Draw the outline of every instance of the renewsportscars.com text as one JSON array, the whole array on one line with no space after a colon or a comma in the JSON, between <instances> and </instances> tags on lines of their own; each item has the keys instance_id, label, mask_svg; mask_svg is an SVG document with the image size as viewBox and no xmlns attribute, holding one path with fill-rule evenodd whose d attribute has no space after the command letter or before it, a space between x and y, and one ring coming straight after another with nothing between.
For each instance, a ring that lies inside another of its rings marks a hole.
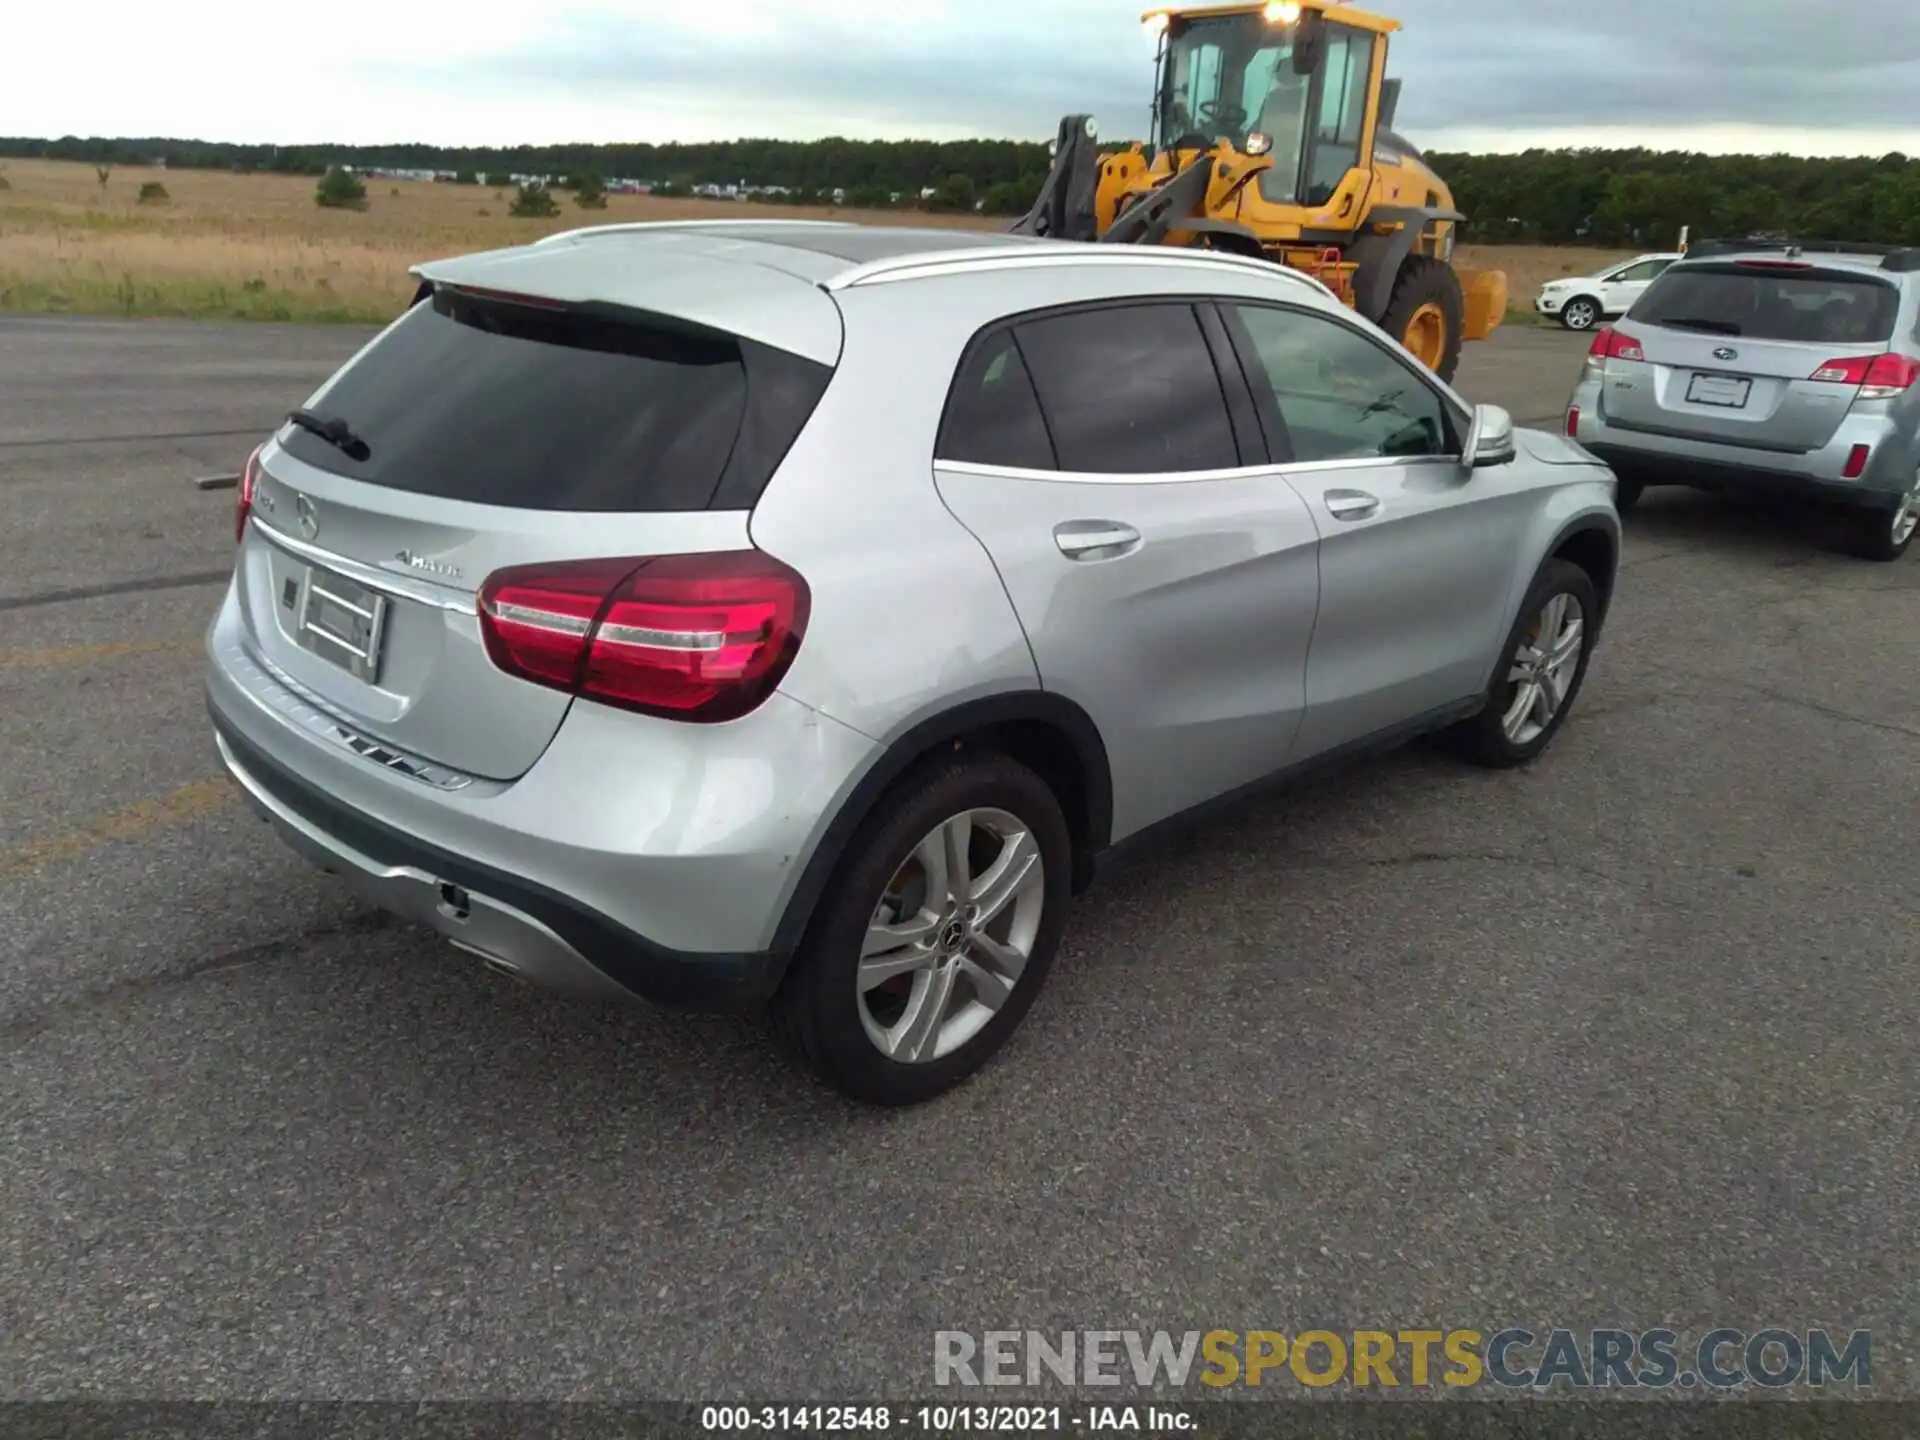
<instances>
[{"instance_id":1,"label":"renewsportscars.com text","mask_svg":"<svg viewBox=\"0 0 1920 1440\"><path fill-rule=\"evenodd\" d=\"M1871 1388L1871 1332L1856 1329L1837 1339L1826 1330L1716 1328L1689 1339L1671 1328L1532 1331L1514 1326L1489 1333L1478 1330L1230 1331L935 1332L934 1379L937 1386L1175 1386L1346 1385L1360 1389L1492 1386L1525 1390L1620 1388L1670 1390L1848 1386Z\"/></svg>"}]
</instances>

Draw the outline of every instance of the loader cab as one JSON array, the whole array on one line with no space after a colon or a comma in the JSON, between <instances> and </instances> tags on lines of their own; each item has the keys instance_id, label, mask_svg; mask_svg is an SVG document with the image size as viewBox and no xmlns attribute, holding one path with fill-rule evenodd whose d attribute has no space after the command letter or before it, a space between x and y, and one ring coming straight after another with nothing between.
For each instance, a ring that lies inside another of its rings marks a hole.
<instances>
[{"instance_id":1,"label":"loader cab","mask_svg":"<svg viewBox=\"0 0 1920 1440\"><path fill-rule=\"evenodd\" d=\"M1380 75L1384 69L1385 29L1392 25L1341 7L1276 3L1228 10L1149 13L1147 25L1161 34L1152 145L1159 155L1211 149L1224 142L1240 154L1270 154L1274 164L1258 176L1259 198L1270 205L1327 206L1351 172L1368 166Z\"/></svg>"}]
</instances>

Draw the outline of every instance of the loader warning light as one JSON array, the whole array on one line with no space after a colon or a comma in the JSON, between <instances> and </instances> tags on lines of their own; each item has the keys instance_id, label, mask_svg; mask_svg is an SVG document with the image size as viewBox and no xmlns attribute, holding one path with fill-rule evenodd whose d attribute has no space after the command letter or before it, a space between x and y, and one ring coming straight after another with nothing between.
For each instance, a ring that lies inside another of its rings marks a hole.
<instances>
[{"instance_id":1,"label":"loader warning light","mask_svg":"<svg viewBox=\"0 0 1920 1440\"><path fill-rule=\"evenodd\" d=\"M1146 15L1143 20L1144 26L1149 35L1157 36L1166 32L1170 24L1170 17L1165 11L1155 11Z\"/></svg>"},{"instance_id":2,"label":"loader warning light","mask_svg":"<svg viewBox=\"0 0 1920 1440\"><path fill-rule=\"evenodd\" d=\"M1264 18L1269 25L1291 24L1299 20L1301 13L1301 6L1293 0L1275 0L1265 6Z\"/></svg>"}]
</instances>

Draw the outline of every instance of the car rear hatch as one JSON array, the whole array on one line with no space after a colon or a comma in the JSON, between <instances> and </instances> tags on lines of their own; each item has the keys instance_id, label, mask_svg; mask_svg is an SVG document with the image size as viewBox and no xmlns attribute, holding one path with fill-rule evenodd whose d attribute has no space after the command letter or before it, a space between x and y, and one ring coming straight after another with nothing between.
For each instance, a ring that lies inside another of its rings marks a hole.
<instances>
[{"instance_id":1,"label":"car rear hatch","mask_svg":"<svg viewBox=\"0 0 1920 1440\"><path fill-rule=\"evenodd\" d=\"M1892 282L1861 268L1799 260L1768 259L1690 264L1671 268L1645 293L1619 325L1595 338L1592 360L1603 369L1601 412L1609 425L1782 453L1807 453L1830 442L1859 393L1869 359L1887 352L1899 308L1899 291Z\"/></svg>"},{"instance_id":2,"label":"car rear hatch","mask_svg":"<svg viewBox=\"0 0 1920 1440\"><path fill-rule=\"evenodd\" d=\"M302 407L321 425L341 425L331 438L289 422L255 456L235 578L248 649L367 753L379 746L475 776L506 780L526 772L547 746L573 700L568 688L510 676L490 660L476 607L485 580L504 568L601 558L700 555L749 549L747 514L824 391L841 344L838 308L816 285L762 266L729 263L690 237L651 237L609 249L609 266L585 265L572 246L542 246L421 268L431 293L362 350Z\"/></svg>"}]
</instances>

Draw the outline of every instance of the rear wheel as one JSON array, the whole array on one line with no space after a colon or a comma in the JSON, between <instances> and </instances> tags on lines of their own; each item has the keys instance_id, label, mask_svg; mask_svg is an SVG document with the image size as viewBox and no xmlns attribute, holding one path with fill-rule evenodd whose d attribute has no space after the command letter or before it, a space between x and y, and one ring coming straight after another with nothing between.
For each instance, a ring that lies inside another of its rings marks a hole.
<instances>
[{"instance_id":1,"label":"rear wheel","mask_svg":"<svg viewBox=\"0 0 1920 1440\"><path fill-rule=\"evenodd\" d=\"M931 1100L973 1074L1004 1044L1037 997L1057 947L1069 898L1071 843L1059 802L1043 780L1010 758L992 755L929 767L898 786L850 850L776 1002L800 1053L829 1084L855 1099L884 1106Z\"/></svg>"},{"instance_id":2,"label":"rear wheel","mask_svg":"<svg viewBox=\"0 0 1920 1440\"><path fill-rule=\"evenodd\" d=\"M1462 340L1464 301L1458 277L1447 263L1431 256L1413 255L1404 262L1396 279L1389 303L1379 323L1382 330L1400 342L1411 353L1444 381L1451 381L1459 359Z\"/></svg>"},{"instance_id":3,"label":"rear wheel","mask_svg":"<svg viewBox=\"0 0 1920 1440\"><path fill-rule=\"evenodd\" d=\"M1634 510L1642 498L1644 487L1642 482L1617 476L1615 502L1617 512L1624 515Z\"/></svg>"},{"instance_id":4,"label":"rear wheel","mask_svg":"<svg viewBox=\"0 0 1920 1440\"><path fill-rule=\"evenodd\" d=\"M1590 297L1581 296L1567 302L1561 309L1560 318L1563 325L1570 330L1583 331L1591 329L1602 317L1602 309L1599 302Z\"/></svg>"},{"instance_id":5,"label":"rear wheel","mask_svg":"<svg viewBox=\"0 0 1920 1440\"><path fill-rule=\"evenodd\" d=\"M1920 477L1916 477L1915 485L1893 510L1863 514L1856 519L1851 549L1864 558L1884 562L1896 561L1907 551L1920 527Z\"/></svg>"}]
</instances>

